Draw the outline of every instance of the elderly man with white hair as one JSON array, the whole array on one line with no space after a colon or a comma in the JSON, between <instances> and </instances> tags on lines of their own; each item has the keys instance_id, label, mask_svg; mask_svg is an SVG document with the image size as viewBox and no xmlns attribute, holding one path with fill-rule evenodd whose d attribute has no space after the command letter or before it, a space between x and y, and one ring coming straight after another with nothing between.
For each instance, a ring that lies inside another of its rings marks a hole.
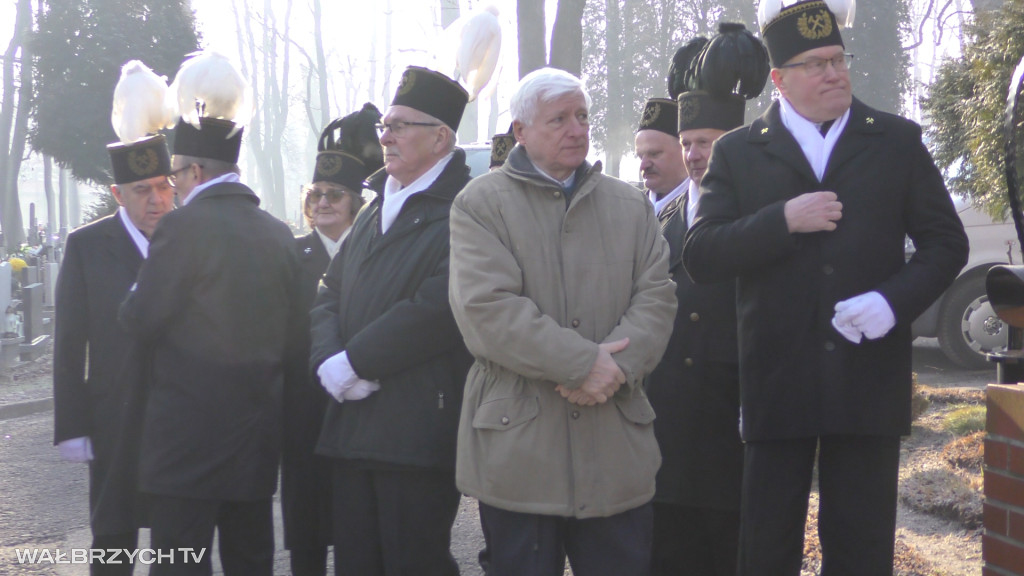
<instances>
[{"instance_id":1,"label":"elderly man with white hair","mask_svg":"<svg viewBox=\"0 0 1024 576\"><path fill-rule=\"evenodd\" d=\"M456 475L459 490L478 499L493 574L561 575L567 554L576 576L603 574L645 574L649 571L654 479L661 459L653 431L654 413L641 385L665 351L676 306L673 283L668 276L668 249L649 201L634 187L601 173L600 164L588 164L590 100L580 79L559 70L541 69L523 77L512 99L513 131L518 143L503 166L471 182L456 199L451 212L450 302L458 325L475 362L467 380L459 432Z\"/></svg>"}]
</instances>

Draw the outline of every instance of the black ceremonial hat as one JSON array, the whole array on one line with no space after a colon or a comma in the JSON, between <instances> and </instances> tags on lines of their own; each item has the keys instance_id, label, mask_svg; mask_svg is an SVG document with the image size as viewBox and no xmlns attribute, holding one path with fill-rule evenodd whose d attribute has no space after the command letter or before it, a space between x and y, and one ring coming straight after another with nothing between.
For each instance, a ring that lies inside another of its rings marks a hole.
<instances>
[{"instance_id":1,"label":"black ceremonial hat","mask_svg":"<svg viewBox=\"0 0 1024 576\"><path fill-rule=\"evenodd\" d=\"M645 104L640 123L637 131L648 130L656 130L669 135L675 138L678 134L677 124L678 110L677 104L673 100L664 98L653 98L648 100Z\"/></svg>"},{"instance_id":2,"label":"black ceremonial hat","mask_svg":"<svg viewBox=\"0 0 1024 576\"><path fill-rule=\"evenodd\" d=\"M773 67L780 67L796 55L811 49L837 45L845 47L835 15L822 0L805 0L784 8L778 15L763 26L762 35Z\"/></svg>"},{"instance_id":3,"label":"black ceremonial hat","mask_svg":"<svg viewBox=\"0 0 1024 576\"><path fill-rule=\"evenodd\" d=\"M443 74L421 67L410 66L404 72L391 105L407 106L430 115L440 120L454 131L457 131L468 100L468 93L463 87Z\"/></svg>"},{"instance_id":4,"label":"black ceremonial hat","mask_svg":"<svg viewBox=\"0 0 1024 576\"><path fill-rule=\"evenodd\" d=\"M242 129L231 121L219 118L201 117L199 129L180 118L175 128L175 138L173 148L173 154L218 160L232 164L237 164L241 147Z\"/></svg>"},{"instance_id":5,"label":"black ceremonial hat","mask_svg":"<svg viewBox=\"0 0 1024 576\"><path fill-rule=\"evenodd\" d=\"M678 98L678 132L696 129L710 128L727 131L740 126L744 124L745 100L741 95L733 94L713 95L701 89L680 94Z\"/></svg>"},{"instance_id":6,"label":"black ceremonial hat","mask_svg":"<svg viewBox=\"0 0 1024 576\"><path fill-rule=\"evenodd\" d=\"M168 175L171 171L171 163L164 135L154 135L129 144L115 143L106 146L110 156L115 184L121 185L160 176Z\"/></svg>"},{"instance_id":7,"label":"black ceremonial hat","mask_svg":"<svg viewBox=\"0 0 1024 576\"><path fill-rule=\"evenodd\" d=\"M334 120L323 129L318 144L318 152L312 182L332 182L346 187L357 192L362 189L364 180L383 165L383 150L378 140L375 126L382 119L379 111L372 103L366 102L360 110Z\"/></svg>"},{"instance_id":8,"label":"black ceremonial hat","mask_svg":"<svg viewBox=\"0 0 1024 576\"><path fill-rule=\"evenodd\" d=\"M347 153L334 150L327 150L318 153L312 182L330 182L341 185L353 191L358 192L363 188L363 182L372 172L357 158Z\"/></svg>"},{"instance_id":9,"label":"black ceremonial hat","mask_svg":"<svg viewBox=\"0 0 1024 576\"><path fill-rule=\"evenodd\" d=\"M511 124L507 133L501 134L495 134L492 138L491 146L490 163L489 168L493 168L503 165L507 159L511 151L517 143L513 131Z\"/></svg>"}]
</instances>

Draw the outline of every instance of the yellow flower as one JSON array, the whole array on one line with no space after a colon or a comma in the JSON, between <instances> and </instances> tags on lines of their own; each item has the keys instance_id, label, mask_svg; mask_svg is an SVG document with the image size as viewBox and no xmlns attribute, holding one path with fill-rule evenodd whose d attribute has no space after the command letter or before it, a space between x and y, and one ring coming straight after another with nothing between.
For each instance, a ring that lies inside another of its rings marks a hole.
<instances>
[{"instance_id":1,"label":"yellow flower","mask_svg":"<svg viewBox=\"0 0 1024 576\"><path fill-rule=\"evenodd\" d=\"M14 257L9 260L13 273L19 273L23 269L27 267L26 261L20 258Z\"/></svg>"}]
</instances>

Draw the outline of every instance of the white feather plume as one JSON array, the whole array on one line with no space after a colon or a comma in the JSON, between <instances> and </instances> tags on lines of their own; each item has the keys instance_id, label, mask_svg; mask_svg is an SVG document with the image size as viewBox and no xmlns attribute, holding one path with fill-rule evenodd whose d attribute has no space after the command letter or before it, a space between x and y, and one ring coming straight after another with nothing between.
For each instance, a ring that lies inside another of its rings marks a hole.
<instances>
[{"instance_id":1,"label":"white feather plume","mask_svg":"<svg viewBox=\"0 0 1024 576\"><path fill-rule=\"evenodd\" d=\"M761 0L758 9L758 24L760 29L763 30L767 24L776 18L781 11L783 6L783 0Z\"/></svg>"},{"instance_id":2,"label":"white feather plume","mask_svg":"<svg viewBox=\"0 0 1024 576\"><path fill-rule=\"evenodd\" d=\"M489 83L497 66L500 54L502 34L500 23L498 19L499 11L494 5L488 5L484 10L470 15L461 25L456 56L457 80L461 80L468 92L470 101L474 100Z\"/></svg>"},{"instance_id":3,"label":"white feather plume","mask_svg":"<svg viewBox=\"0 0 1024 576\"><path fill-rule=\"evenodd\" d=\"M840 28L849 28L853 26L856 9L855 8L856 0L824 0L829 9L833 12ZM758 21L759 27L763 30L765 26L779 15L784 7L794 5L799 0L761 0L758 9Z\"/></svg>"},{"instance_id":4,"label":"white feather plume","mask_svg":"<svg viewBox=\"0 0 1024 576\"><path fill-rule=\"evenodd\" d=\"M114 90L111 120L114 131L122 142L128 144L144 138L172 125L173 112L166 104L167 83L165 77L159 76L139 60L131 60L122 67L121 74Z\"/></svg>"},{"instance_id":5,"label":"white feather plume","mask_svg":"<svg viewBox=\"0 0 1024 576\"><path fill-rule=\"evenodd\" d=\"M850 28L853 26L856 12L856 0L824 0L835 16L838 24L840 28Z\"/></svg>"},{"instance_id":6,"label":"white feather plume","mask_svg":"<svg viewBox=\"0 0 1024 576\"><path fill-rule=\"evenodd\" d=\"M177 114L186 122L198 128L200 117L227 119L234 122L238 130L249 121L252 113L250 88L248 82L228 57L213 51L200 51L192 54L181 66L169 90L169 97L173 100Z\"/></svg>"}]
</instances>

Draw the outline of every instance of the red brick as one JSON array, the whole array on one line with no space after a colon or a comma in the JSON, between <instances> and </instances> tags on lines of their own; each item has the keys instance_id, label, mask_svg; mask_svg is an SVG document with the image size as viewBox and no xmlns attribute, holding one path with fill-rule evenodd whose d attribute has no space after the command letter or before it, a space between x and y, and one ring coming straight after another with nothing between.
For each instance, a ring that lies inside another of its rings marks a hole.
<instances>
[{"instance_id":1,"label":"red brick","mask_svg":"<svg viewBox=\"0 0 1024 576\"><path fill-rule=\"evenodd\" d=\"M1005 536L1008 535L1008 517L1009 511L1005 508L1001 506L987 502L985 502L983 510L984 526L987 533L994 533Z\"/></svg>"},{"instance_id":2,"label":"red brick","mask_svg":"<svg viewBox=\"0 0 1024 576\"><path fill-rule=\"evenodd\" d=\"M1022 545L1024 547L1024 515L1018 512L1012 511L1008 511L1008 521L1007 530L1005 534ZM985 528L988 529L987 523Z\"/></svg>"},{"instance_id":3,"label":"red brick","mask_svg":"<svg viewBox=\"0 0 1024 576\"><path fill-rule=\"evenodd\" d=\"M1012 473L1024 477L1024 449L1016 446L1008 445L1008 465L1007 469Z\"/></svg>"},{"instance_id":4,"label":"red brick","mask_svg":"<svg viewBox=\"0 0 1024 576\"><path fill-rule=\"evenodd\" d=\"M1024 576L1017 572L1013 572L1007 571L1003 569L999 569L999 571L984 564L982 571L982 576L1005 576L1008 574L1015 576Z\"/></svg>"},{"instance_id":5,"label":"red brick","mask_svg":"<svg viewBox=\"0 0 1024 576\"><path fill-rule=\"evenodd\" d=\"M985 465L989 467L1004 471L1008 469L1009 455L1009 445L1002 441L990 438L986 438L984 442L984 455Z\"/></svg>"},{"instance_id":6,"label":"red brick","mask_svg":"<svg viewBox=\"0 0 1024 576\"><path fill-rule=\"evenodd\" d=\"M1020 507L1024 507L1024 480L1015 478L990 470L985 470L984 475L984 492L987 497L1005 503Z\"/></svg>"},{"instance_id":7,"label":"red brick","mask_svg":"<svg viewBox=\"0 0 1024 576\"><path fill-rule=\"evenodd\" d=\"M989 385L987 389L987 421L986 428L989 433L1008 437L1012 439L1024 441L1024 386L1000 385Z\"/></svg>"},{"instance_id":8,"label":"red brick","mask_svg":"<svg viewBox=\"0 0 1024 576\"><path fill-rule=\"evenodd\" d=\"M1016 544L1000 540L992 536L986 535L983 538L983 558L986 563L1016 573L1024 566L1024 545L1018 543Z\"/></svg>"}]
</instances>

